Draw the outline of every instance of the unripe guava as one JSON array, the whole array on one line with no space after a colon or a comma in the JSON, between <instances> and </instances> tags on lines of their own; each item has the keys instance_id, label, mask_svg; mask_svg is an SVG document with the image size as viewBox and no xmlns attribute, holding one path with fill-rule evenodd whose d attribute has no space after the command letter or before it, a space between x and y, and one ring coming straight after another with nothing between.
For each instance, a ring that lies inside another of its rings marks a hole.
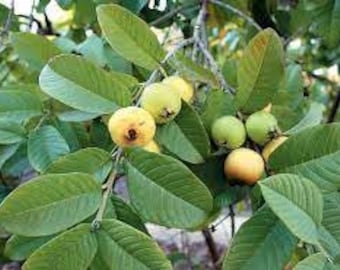
<instances>
[{"instance_id":1,"label":"unripe guava","mask_svg":"<svg viewBox=\"0 0 340 270\"><path fill-rule=\"evenodd\" d=\"M159 153L161 152L160 149L159 145L153 140L150 141L150 142L142 147L143 149L150 152Z\"/></svg>"},{"instance_id":2,"label":"unripe guava","mask_svg":"<svg viewBox=\"0 0 340 270\"><path fill-rule=\"evenodd\" d=\"M265 161L268 162L270 155L282 144L289 138L285 136L281 136L276 138L275 138L272 140L267 144L265 146L262 152L262 155Z\"/></svg>"},{"instance_id":3,"label":"unripe guava","mask_svg":"<svg viewBox=\"0 0 340 270\"><path fill-rule=\"evenodd\" d=\"M141 107L149 112L154 118L157 123L166 123L174 119L179 112L181 108L181 99L177 91L172 91L166 84L160 83L153 83L145 88L141 97Z\"/></svg>"},{"instance_id":4,"label":"unripe guava","mask_svg":"<svg viewBox=\"0 0 340 270\"><path fill-rule=\"evenodd\" d=\"M184 101L188 102L192 99L194 92L193 86L188 82L184 79L179 76L171 76L166 78L161 82L169 86L173 91L177 91L180 96Z\"/></svg>"},{"instance_id":5,"label":"unripe guava","mask_svg":"<svg viewBox=\"0 0 340 270\"><path fill-rule=\"evenodd\" d=\"M156 129L156 125L154 120L150 113L143 109L142 108L130 106L131 107L122 108L118 110L113 114L109 120L108 124L108 128L112 139L117 145L121 147L136 146L143 146L149 143L153 138L155 134Z\"/></svg>"},{"instance_id":6,"label":"unripe guava","mask_svg":"<svg viewBox=\"0 0 340 270\"><path fill-rule=\"evenodd\" d=\"M226 177L240 181L250 185L255 184L261 177L264 171L264 162L261 156L256 152L250 149L244 148L239 148L232 151L227 157L224 163L224 170Z\"/></svg>"},{"instance_id":7,"label":"unripe guava","mask_svg":"<svg viewBox=\"0 0 340 270\"><path fill-rule=\"evenodd\" d=\"M271 114L267 112L263 111L258 111L249 116L246 122L246 128L248 135L254 142L258 144L263 145L267 142L273 137L274 137L278 130L278 123L276 118Z\"/></svg>"},{"instance_id":8,"label":"unripe guava","mask_svg":"<svg viewBox=\"0 0 340 270\"><path fill-rule=\"evenodd\" d=\"M245 142L246 138L246 131L243 123L237 118L233 116L224 116L214 121L211 129L212 137L214 141L217 145L224 146L230 149L234 149L240 147Z\"/></svg>"}]
</instances>

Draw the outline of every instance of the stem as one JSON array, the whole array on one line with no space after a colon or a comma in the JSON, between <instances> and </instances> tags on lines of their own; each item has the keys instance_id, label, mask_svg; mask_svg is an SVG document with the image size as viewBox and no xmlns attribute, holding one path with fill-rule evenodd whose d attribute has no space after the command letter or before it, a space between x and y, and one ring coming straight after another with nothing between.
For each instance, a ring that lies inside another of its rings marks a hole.
<instances>
[{"instance_id":1,"label":"stem","mask_svg":"<svg viewBox=\"0 0 340 270\"><path fill-rule=\"evenodd\" d=\"M226 90L230 93L234 95L236 91L228 84L224 78L224 77L214 58L211 54L205 47L201 40L198 40L196 41L200 49L204 55L208 62L213 72L217 77L217 79L219 80L220 86L224 89L222 90Z\"/></svg>"},{"instance_id":2,"label":"stem","mask_svg":"<svg viewBox=\"0 0 340 270\"><path fill-rule=\"evenodd\" d=\"M233 207L233 205L230 205L229 208L230 212L231 226L231 236L234 237L235 233L235 213Z\"/></svg>"},{"instance_id":3,"label":"stem","mask_svg":"<svg viewBox=\"0 0 340 270\"><path fill-rule=\"evenodd\" d=\"M34 19L33 14L35 6L35 0L33 0L32 3L30 14L29 19L28 30L31 30L33 23Z\"/></svg>"},{"instance_id":4,"label":"stem","mask_svg":"<svg viewBox=\"0 0 340 270\"><path fill-rule=\"evenodd\" d=\"M46 119L50 116L50 112L48 111L46 111L46 112L39 120L37 124L33 129L33 131L37 131L41 126Z\"/></svg>"},{"instance_id":5,"label":"stem","mask_svg":"<svg viewBox=\"0 0 340 270\"><path fill-rule=\"evenodd\" d=\"M250 24L254 26L258 31L261 31L262 29L260 25L252 18L244 13L238 9L224 2L222 2L218 0L209 0L210 2L214 4L222 7L236 14L244 19Z\"/></svg>"},{"instance_id":6,"label":"stem","mask_svg":"<svg viewBox=\"0 0 340 270\"><path fill-rule=\"evenodd\" d=\"M215 269L217 269L216 264L218 262L219 258L218 252L216 246L216 244L211 233L209 229L203 229L202 232L203 235L209 251L213 264L215 267Z\"/></svg>"},{"instance_id":7,"label":"stem","mask_svg":"<svg viewBox=\"0 0 340 270\"><path fill-rule=\"evenodd\" d=\"M338 89L337 95L333 104L332 109L331 107L330 113L328 117L327 122L328 123L334 122L335 119L340 105L340 89Z\"/></svg>"},{"instance_id":8,"label":"stem","mask_svg":"<svg viewBox=\"0 0 340 270\"><path fill-rule=\"evenodd\" d=\"M118 148L114 164L114 167L106 183L105 184L106 188L103 194L102 201L95 218L92 223L92 228L94 231L99 229L101 225L106 207L107 206L107 202L111 194L112 194L113 186L117 176L117 166L121 156L121 150L119 149Z\"/></svg>"},{"instance_id":9,"label":"stem","mask_svg":"<svg viewBox=\"0 0 340 270\"><path fill-rule=\"evenodd\" d=\"M205 5L206 4L202 3L202 6L197 17L196 22L194 28L193 37L195 41L192 52L192 60L195 62L197 60L198 52L198 47L197 40L201 39L200 38L201 29L203 25L204 21L205 9Z\"/></svg>"}]
</instances>

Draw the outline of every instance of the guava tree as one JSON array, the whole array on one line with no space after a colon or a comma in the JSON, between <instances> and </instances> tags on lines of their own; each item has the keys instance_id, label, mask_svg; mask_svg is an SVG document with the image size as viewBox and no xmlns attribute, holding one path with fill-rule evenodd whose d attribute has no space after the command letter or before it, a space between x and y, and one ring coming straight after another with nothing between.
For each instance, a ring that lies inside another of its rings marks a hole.
<instances>
[{"instance_id":1,"label":"guava tree","mask_svg":"<svg viewBox=\"0 0 340 270\"><path fill-rule=\"evenodd\" d=\"M58 7L65 10L65 18L60 21L51 21L46 10L50 1L33 2L31 15L18 14L12 6L0 5L1 36L0 73L0 146L1 190L0 221L3 259L23 262L23 269L97 270L114 269L173 269L172 262L147 231L145 222L190 231L202 231L206 238L216 270L340 269L340 128L338 110L340 100L338 66L340 58L340 0L306 1L170 0L166 1L90 0L57 0ZM215 222L222 210L228 209L230 218L234 218L234 206L243 201L250 201L253 214L236 233L224 254L217 254L210 238ZM128 200L116 192L115 185L119 178L127 184Z\"/></svg>"}]
</instances>

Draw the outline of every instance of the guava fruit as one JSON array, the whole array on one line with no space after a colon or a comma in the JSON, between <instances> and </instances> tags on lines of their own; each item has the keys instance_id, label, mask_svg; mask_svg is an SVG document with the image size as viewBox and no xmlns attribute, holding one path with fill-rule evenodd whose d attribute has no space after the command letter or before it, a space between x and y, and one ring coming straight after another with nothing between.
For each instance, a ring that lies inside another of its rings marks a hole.
<instances>
[{"instance_id":1,"label":"guava fruit","mask_svg":"<svg viewBox=\"0 0 340 270\"><path fill-rule=\"evenodd\" d=\"M244 124L237 118L233 116L223 116L214 121L211 130L212 137L215 143L220 146L224 146L230 149L235 149L243 145L246 139L246 132Z\"/></svg>"},{"instance_id":2,"label":"guava fruit","mask_svg":"<svg viewBox=\"0 0 340 270\"><path fill-rule=\"evenodd\" d=\"M150 142L142 147L143 149L150 152L159 153L161 152L160 149L159 145L153 140L150 141Z\"/></svg>"},{"instance_id":3,"label":"guava fruit","mask_svg":"<svg viewBox=\"0 0 340 270\"><path fill-rule=\"evenodd\" d=\"M138 107L131 106L119 109L110 117L108 124L108 128L112 139L117 145L121 147L138 146L143 146L148 144L153 138L155 134L156 128L155 122L153 118L149 112L143 109Z\"/></svg>"},{"instance_id":4,"label":"guava fruit","mask_svg":"<svg viewBox=\"0 0 340 270\"><path fill-rule=\"evenodd\" d=\"M285 136L281 136L276 138L275 138L265 145L265 146L262 152L262 155L265 161L268 162L270 155L282 144L289 138Z\"/></svg>"},{"instance_id":5,"label":"guava fruit","mask_svg":"<svg viewBox=\"0 0 340 270\"><path fill-rule=\"evenodd\" d=\"M249 185L255 184L261 177L264 171L264 162L261 156L256 152L250 149L246 148L239 148L234 150L229 154L225 160L224 165L224 171L227 178L237 180L241 182L245 183Z\"/></svg>"},{"instance_id":6,"label":"guava fruit","mask_svg":"<svg viewBox=\"0 0 340 270\"><path fill-rule=\"evenodd\" d=\"M246 122L246 129L247 133L251 140L258 144L263 145L267 142L272 138L276 136L278 132L278 123L276 118L271 114L267 112L263 111L259 111L254 113L249 116Z\"/></svg>"},{"instance_id":7,"label":"guava fruit","mask_svg":"<svg viewBox=\"0 0 340 270\"><path fill-rule=\"evenodd\" d=\"M188 102L192 99L194 92L193 86L188 82L184 79L179 76L170 76L166 78L161 82L169 86L173 91L177 91L180 96L184 101Z\"/></svg>"},{"instance_id":8,"label":"guava fruit","mask_svg":"<svg viewBox=\"0 0 340 270\"><path fill-rule=\"evenodd\" d=\"M177 91L172 91L168 85L161 83L153 83L145 88L142 94L141 99L141 107L150 113L154 118L157 123L161 124L166 123L174 119L179 112L181 108L181 100L180 96Z\"/></svg>"}]
</instances>

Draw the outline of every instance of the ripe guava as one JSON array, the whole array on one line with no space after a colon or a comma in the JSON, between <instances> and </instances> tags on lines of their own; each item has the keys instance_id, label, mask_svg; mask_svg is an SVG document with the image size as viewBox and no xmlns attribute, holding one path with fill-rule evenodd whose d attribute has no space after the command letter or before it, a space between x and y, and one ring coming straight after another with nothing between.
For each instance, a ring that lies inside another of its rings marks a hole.
<instances>
[{"instance_id":1,"label":"ripe guava","mask_svg":"<svg viewBox=\"0 0 340 270\"><path fill-rule=\"evenodd\" d=\"M108 124L108 128L111 135L112 140L120 147L138 146L143 146L149 143L153 138L155 134L156 129L156 125L154 120L150 113L143 109L138 107L131 106L124 108L119 109L110 117Z\"/></svg>"},{"instance_id":2,"label":"ripe guava","mask_svg":"<svg viewBox=\"0 0 340 270\"><path fill-rule=\"evenodd\" d=\"M248 135L254 142L258 144L263 145L267 142L272 138L276 136L278 131L278 123L276 118L271 114L267 112L263 111L259 111L254 113L249 116L246 122L246 128Z\"/></svg>"},{"instance_id":3,"label":"ripe guava","mask_svg":"<svg viewBox=\"0 0 340 270\"><path fill-rule=\"evenodd\" d=\"M247 184L251 185L256 183L261 177L264 171L264 162L261 156L256 152L250 149L246 148L238 148L240 149L233 150L227 157L224 163L224 171L227 178L238 180Z\"/></svg>"},{"instance_id":4,"label":"ripe guava","mask_svg":"<svg viewBox=\"0 0 340 270\"><path fill-rule=\"evenodd\" d=\"M181 108L181 99L177 91L172 91L166 84L160 83L153 83L145 88L141 97L141 107L150 113L154 118L156 122L160 124L169 122L174 119L179 112Z\"/></svg>"},{"instance_id":5,"label":"ripe guava","mask_svg":"<svg viewBox=\"0 0 340 270\"><path fill-rule=\"evenodd\" d=\"M281 136L276 138L275 138L265 145L265 146L262 152L262 155L265 161L268 162L270 155L282 144L289 138L285 136Z\"/></svg>"},{"instance_id":6,"label":"ripe guava","mask_svg":"<svg viewBox=\"0 0 340 270\"><path fill-rule=\"evenodd\" d=\"M234 149L239 147L245 143L246 137L246 131L243 123L237 118L233 116L224 116L214 121L211 130L212 137L214 141L217 145L224 146L230 149Z\"/></svg>"},{"instance_id":7,"label":"ripe guava","mask_svg":"<svg viewBox=\"0 0 340 270\"><path fill-rule=\"evenodd\" d=\"M142 147L143 149L150 152L159 153L161 152L160 149L159 145L153 140L150 141L150 142Z\"/></svg>"},{"instance_id":8,"label":"ripe guava","mask_svg":"<svg viewBox=\"0 0 340 270\"><path fill-rule=\"evenodd\" d=\"M179 76L171 76L166 78L161 82L169 86L173 91L177 91L180 96L184 101L188 102L192 99L194 92L193 86L188 82L184 79Z\"/></svg>"}]
</instances>

